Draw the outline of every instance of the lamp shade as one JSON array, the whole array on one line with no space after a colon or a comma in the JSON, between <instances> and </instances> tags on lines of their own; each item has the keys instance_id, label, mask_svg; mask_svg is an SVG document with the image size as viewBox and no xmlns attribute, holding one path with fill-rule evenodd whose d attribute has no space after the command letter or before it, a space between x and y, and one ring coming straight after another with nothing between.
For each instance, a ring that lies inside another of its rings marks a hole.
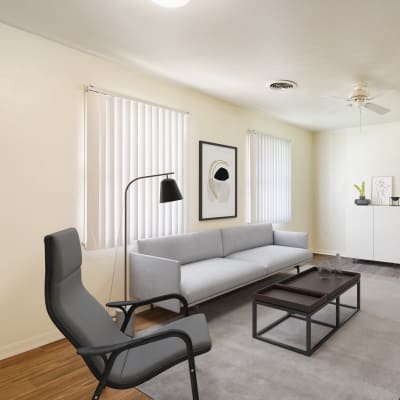
<instances>
[{"instance_id":1,"label":"lamp shade","mask_svg":"<svg viewBox=\"0 0 400 400\"><path fill-rule=\"evenodd\" d=\"M160 203L170 202L180 200L184 199L181 193L175 180L170 178L166 178L161 181L160 188Z\"/></svg>"}]
</instances>

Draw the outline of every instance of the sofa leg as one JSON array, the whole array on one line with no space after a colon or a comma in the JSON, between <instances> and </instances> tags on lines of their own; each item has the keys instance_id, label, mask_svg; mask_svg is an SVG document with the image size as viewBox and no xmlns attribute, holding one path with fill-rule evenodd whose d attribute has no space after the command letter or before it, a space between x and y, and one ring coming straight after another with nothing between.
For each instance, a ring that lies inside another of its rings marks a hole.
<instances>
[{"instance_id":1,"label":"sofa leg","mask_svg":"<svg viewBox=\"0 0 400 400\"><path fill-rule=\"evenodd\" d=\"M297 274L301 273L300 272L300 266L296 266Z\"/></svg>"},{"instance_id":2,"label":"sofa leg","mask_svg":"<svg viewBox=\"0 0 400 400\"><path fill-rule=\"evenodd\" d=\"M194 305L192 308L192 312L195 314L201 313L200 312L200 306L197 304L198 305Z\"/></svg>"}]
</instances>

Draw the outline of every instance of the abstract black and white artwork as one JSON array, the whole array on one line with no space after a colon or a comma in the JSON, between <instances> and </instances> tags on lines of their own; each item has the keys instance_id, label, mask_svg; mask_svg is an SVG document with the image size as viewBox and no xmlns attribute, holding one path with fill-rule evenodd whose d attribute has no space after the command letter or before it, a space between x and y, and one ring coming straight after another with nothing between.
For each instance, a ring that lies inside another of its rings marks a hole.
<instances>
[{"instance_id":1,"label":"abstract black and white artwork","mask_svg":"<svg viewBox=\"0 0 400 400\"><path fill-rule=\"evenodd\" d=\"M392 186L393 176L381 176L379 177L377 176L372 178L372 192L371 199L373 205L390 205L390 199L392 195Z\"/></svg>"},{"instance_id":2,"label":"abstract black and white artwork","mask_svg":"<svg viewBox=\"0 0 400 400\"><path fill-rule=\"evenodd\" d=\"M237 147L201 141L199 141L199 219L202 220L237 217Z\"/></svg>"}]
</instances>

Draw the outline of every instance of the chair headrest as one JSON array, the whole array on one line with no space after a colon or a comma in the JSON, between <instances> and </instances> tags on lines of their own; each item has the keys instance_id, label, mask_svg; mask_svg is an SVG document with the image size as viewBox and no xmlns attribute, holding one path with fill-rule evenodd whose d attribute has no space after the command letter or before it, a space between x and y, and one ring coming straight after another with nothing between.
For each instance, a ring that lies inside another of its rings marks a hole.
<instances>
[{"instance_id":1,"label":"chair headrest","mask_svg":"<svg viewBox=\"0 0 400 400\"><path fill-rule=\"evenodd\" d=\"M45 247L46 271L50 273L49 268L51 268L51 280L55 283L63 281L67 277L81 267L82 259L81 247L78 233L75 228L70 228L54 233L48 235L44 237Z\"/></svg>"}]
</instances>

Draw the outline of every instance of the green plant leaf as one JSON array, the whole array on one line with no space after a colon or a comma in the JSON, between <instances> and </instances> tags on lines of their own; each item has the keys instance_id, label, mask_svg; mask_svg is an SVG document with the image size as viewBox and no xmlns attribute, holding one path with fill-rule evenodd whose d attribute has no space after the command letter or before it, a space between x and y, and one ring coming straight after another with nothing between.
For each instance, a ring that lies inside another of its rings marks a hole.
<instances>
[{"instance_id":1,"label":"green plant leaf","mask_svg":"<svg viewBox=\"0 0 400 400\"><path fill-rule=\"evenodd\" d=\"M359 193L361 196L362 194L362 189L356 184L354 184L354 186Z\"/></svg>"}]
</instances>

